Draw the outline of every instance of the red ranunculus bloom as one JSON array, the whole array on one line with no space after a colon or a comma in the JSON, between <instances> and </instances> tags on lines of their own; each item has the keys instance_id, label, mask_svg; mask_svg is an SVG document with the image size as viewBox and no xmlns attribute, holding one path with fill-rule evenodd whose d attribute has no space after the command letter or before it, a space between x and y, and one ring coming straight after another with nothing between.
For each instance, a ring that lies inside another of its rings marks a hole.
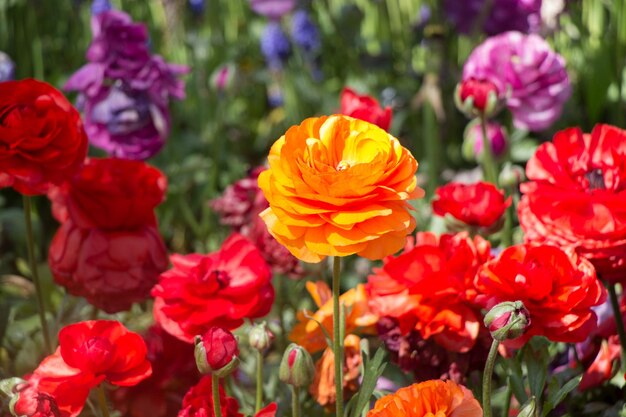
<instances>
[{"instance_id":1,"label":"red ranunculus bloom","mask_svg":"<svg viewBox=\"0 0 626 417\"><path fill-rule=\"evenodd\" d=\"M129 387L121 387L109 392L109 397L123 417L161 417L174 416L180 410L183 398L188 389L199 381L199 375L193 358L194 352L193 345L179 340L168 333L158 326L152 326L144 336L144 340L147 346L147 358L151 362L153 371L152 375L135 386Z\"/></svg>"},{"instance_id":2,"label":"red ranunculus bloom","mask_svg":"<svg viewBox=\"0 0 626 417\"><path fill-rule=\"evenodd\" d=\"M376 99L367 95L360 95L352 89L346 87L342 90L341 97L341 108L340 113L349 116L372 123L387 131L391 125L392 115L392 111L390 107L382 108Z\"/></svg>"},{"instance_id":3,"label":"red ranunculus bloom","mask_svg":"<svg viewBox=\"0 0 626 417\"><path fill-rule=\"evenodd\" d=\"M58 184L73 173L82 163L87 153L88 141L79 114L59 91L46 83L30 79L18 81L9 81L0 83L0 188L11 187L23 194L30 195L45 194L51 184Z\"/></svg>"},{"instance_id":4,"label":"red ranunculus bloom","mask_svg":"<svg viewBox=\"0 0 626 417\"><path fill-rule=\"evenodd\" d=\"M592 307L601 304L606 298L606 291L597 278L593 266L586 260L573 253L567 253L556 246L524 244L507 248L495 259L483 265L476 275L475 286L479 293L475 301L488 309L503 301L522 301L530 314L530 326L524 335L508 343L512 346L519 346L535 335L542 335L555 342L581 342L597 325L597 317Z\"/></svg>"},{"instance_id":5,"label":"red ranunculus bloom","mask_svg":"<svg viewBox=\"0 0 626 417\"><path fill-rule=\"evenodd\" d=\"M476 295L473 285L475 274L480 265L490 258L490 244L477 235L473 240L466 233L437 235L427 232L417 234L414 245L410 243L400 256L385 258L382 268L374 270L374 274L368 278L368 291L372 310L381 317L392 317L398 320L401 332L406 335L413 329L418 330L425 340L433 336L435 341L445 348L457 352L465 352L473 347L481 326L479 309L473 302Z\"/></svg>"},{"instance_id":6,"label":"red ranunculus bloom","mask_svg":"<svg viewBox=\"0 0 626 417\"><path fill-rule=\"evenodd\" d=\"M159 274L167 268L167 255L165 246L157 229L154 208L163 200L166 178L156 169L142 162L106 158L87 160L82 170L61 186L53 188L49 194L53 204L53 213L62 224L51 244L49 252L49 264L56 282L65 287L73 295L85 297L92 304L110 314L129 309L133 303L144 300L157 281Z\"/></svg>"},{"instance_id":7,"label":"red ranunculus bloom","mask_svg":"<svg viewBox=\"0 0 626 417\"><path fill-rule=\"evenodd\" d=\"M26 383L16 387L18 398L13 407L15 414L22 417L65 417L70 414L66 411L62 412L57 405L56 400L50 395L46 393L38 391L34 384Z\"/></svg>"},{"instance_id":8,"label":"red ranunculus bloom","mask_svg":"<svg viewBox=\"0 0 626 417\"><path fill-rule=\"evenodd\" d=\"M577 252L593 263L601 280L626 282L626 211L623 206L626 199L626 131L607 125L597 125L590 134L583 134L579 128L573 128L558 132L552 142L542 144L527 164L526 173L530 181L520 186L524 195L518 207L520 223L528 241L573 247Z\"/></svg>"},{"instance_id":9,"label":"red ranunculus bloom","mask_svg":"<svg viewBox=\"0 0 626 417\"><path fill-rule=\"evenodd\" d=\"M198 254L180 255L176 254L171 256L172 268L161 275L158 284L152 289L152 294L155 298L154 311L155 320L167 331L182 340L190 342L213 326L235 329L241 325L245 318L255 318L265 316L270 310L275 295L271 282L271 271L258 249L247 238L235 233L224 242L220 250L206 255Z\"/></svg>"},{"instance_id":10,"label":"red ranunculus bloom","mask_svg":"<svg viewBox=\"0 0 626 417\"><path fill-rule=\"evenodd\" d=\"M211 376L206 376L201 379L199 383L191 388L184 397L182 407L178 413L178 417L214 417L212 394L212 380ZM239 413L239 405L236 399L226 395L222 386L219 386L220 405L222 417L243 417L243 414Z\"/></svg>"},{"instance_id":11,"label":"red ranunculus bloom","mask_svg":"<svg viewBox=\"0 0 626 417\"><path fill-rule=\"evenodd\" d=\"M451 183L437 188L436 193L437 199L433 200L432 205L434 213L440 216L450 215L455 219L469 226L490 229L498 226L499 221L502 219L505 211L511 204L511 198L505 198L504 193L496 188L494 185L486 182L478 182L473 184Z\"/></svg>"}]
</instances>

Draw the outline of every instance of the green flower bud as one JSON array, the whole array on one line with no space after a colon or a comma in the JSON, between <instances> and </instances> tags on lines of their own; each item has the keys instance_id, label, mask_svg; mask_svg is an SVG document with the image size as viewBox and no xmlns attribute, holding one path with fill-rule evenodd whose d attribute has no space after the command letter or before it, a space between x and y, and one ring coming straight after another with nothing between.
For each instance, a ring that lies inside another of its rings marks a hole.
<instances>
[{"instance_id":1,"label":"green flower bud","mask_svg":"<svg viewBox=\"0 0 626 417\"><path fill-rule=\"evenodd\" d=\"M309 386L312 381L314 374L314 366L313 361L309 353L302 347L292 342L287 348L282 359L279 370L279 377L282 382L297 387Z\"/></svg>"},{"instance_id":2,"label":"green flower bud","mask_svg":"<svg viewBox=\"0 0 626 417\"><path fill-rule=\"evenodd\" d=\"M501 342L507 339L515 339L523 335L528 329L530 325L530 314L521 301L507 301L495 305L485 316L484 323L491 333L492 338Z\"/></svg>"},{"instance_id":3,"label":"green flower bud","mask_svg":"<svg viewBox=\"0 0 626 417\"><path fill-rule=\"evenodd\" d=\"M503 187L515 187L523 181L525 177L524 169L518 165L514 165L509 162L506 162L503 167L499 176L499 184Z\"/></svg>"},{"instance_id":4,"label":"green flower bud","mask_svg":"<svg viewBox=\"0 0 626 417\"><path fill-rule=\"evenodd\" d=\"M259 351L263 353L267 351L273 342L274 336L267 326L266 322L262 322L262 323L254 325L249 334L249 342L250 346Z\"/></svg>"}]
</instances>

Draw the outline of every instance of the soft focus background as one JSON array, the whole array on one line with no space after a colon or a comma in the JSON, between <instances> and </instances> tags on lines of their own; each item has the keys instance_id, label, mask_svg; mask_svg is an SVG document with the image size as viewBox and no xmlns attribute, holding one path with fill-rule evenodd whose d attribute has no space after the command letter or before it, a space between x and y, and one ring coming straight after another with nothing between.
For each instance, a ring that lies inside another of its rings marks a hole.
<instances>
[{"instance_id":1,"label":"soft focus background","mask_svg":"<svg viewBox=\"0 0 626 417\"><path fill-rule=\"evenodd\" d=\"M522 167L539 143L550 139L555 131L575 124L587 133L599 121L626 128L626 77L623 63L626 52L626 0L547 0L536 2L540 10L520 25L508 16L485 16L480 13L480 0L300 0L294 10L275 21L253 11L249 0L112 0L111 4L149 27L151 49L169 62L187 65L192 70L185 77L186 99L170 103L172 129L163 151L148 161L163 171L168 179L167 200L157 208L160 229L170 252L185 253L214 251L229 233L208 204L230 184L264 161L271 144L290 126L310 116L338 112L342 88L348 86L361 93L371 95L393 110L392 132L418 159L420 183L430 197L435 187L458 175L477 178L476 163L463 156L462 145L468 119L456 109L453 98L465 62L472 50L488 36L514 28L542 35L565 60L573 90L560 118L546 130L531 132L513 130L510 114L503 112L498 119L510 131L510 159ZM14 79L33 77L62 88L72 73L86 63L85 54L92 38L90 22L93 7L100 3L83 0L0 0L0 50L14 61ZM25 298L33 292L29 282L18 277L27 273L21 196L8 188L0 191L0 331L0 377L19 375L37 365L40 340L29 336L37 326L36 306ZM46 263L47 245L59 225L50 216L49 201L38 197L36 227L39 238L38 254L48 290L48 302L58 314L57 326L84 318L90 308L83 300L67 298L59 287L54 289ZM301 301L285 296L293 291L305 298L304 282L282 280L277 286L277 305L288 324ZM428 198L419 202L418 229L443 230L431 216ZM151 317L146 306L140 306L124 317L131 327L144 328ZM370 268L358 263L346 273L346 289ZM269 24L281 27L285 36L266 30ZM8 70L8 60L0 58L0 72ZM92 148L89 155L105 155ZM67 94L75 102L76 94Z\"/></svg>"}]
</instances>

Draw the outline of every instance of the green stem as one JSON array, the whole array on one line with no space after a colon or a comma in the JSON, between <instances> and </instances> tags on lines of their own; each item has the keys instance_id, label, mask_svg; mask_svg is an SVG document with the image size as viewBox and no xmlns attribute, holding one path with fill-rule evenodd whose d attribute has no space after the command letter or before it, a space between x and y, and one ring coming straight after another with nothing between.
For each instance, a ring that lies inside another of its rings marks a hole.
<instances>
[{"instance_id":1,"label":"green stem","mask_svg":"<svg viewBox=\"0 0 626 417\"><path fill-rule=\"evenodd\" d=\"M335 362L335 378L336 400L336 417L343 417L343 353L340 324L341 323L340 316L340 278L341 262L339 257L335 256L333 260L332 292L333 302L333 350Z\"/></svg>"},{"instance_id":2,"label":"green stem","mask_svg":"<svg viewBox=\"0 0 626 417\"><path fill-rule=\"evenodd\" d=\"M510 380L507 380L507 385L506 389L505 396L504 408L502 416L504 417L508 417L509 415L510 408L513 392L513 390L512 385Z\"/></svg>"},{"instance_id":3,"label":"green stem","mask_svg":"<svg viewBox=\"0 0 626 417\"><path fill-rule=\"evenodd\" d=\"M212 393L213 405L214 417L222 417L220 401L219 390L219 377L214 374L211 375L212 381Z\"/></svg>"},{"instance_id":4,"label":"green stem","mask_svg":"<svg viewBox=\"0 0 626 417\"><path fill-rule=\"evenodd\" d=\"M27 239L27 243L28 255L30 264L31 274L35 288L38 306L38 311L44 339L46 353L50 355L53 351L50 336L46 319L45 306L41 284L38 272L37 262L35 256L35 242L32 224L31 212L32 210L31 197L24 195L23 200L25 220Z\"/></svg>"},{"instance_id":5,"label":"green stem","mask_svg":"<svg viewBox=\"0 0 626 417\"><path fill-rule=\"evenodd\" d=\"M502 243L504 247L510 247L513 243L513 220L515 211L514 210L515 203L513 200L510 206L505 210L505 222L503 227L502 236ZM514 192L511 188L508 193L512 200Z\"/></svg>"},{"instance_id":6,"label":"green stem","mask_svg":"<svg viewBox=\"0 0 626 417\"><path fill-rule=\"evenodd\" d=\"M607 285L610 301L613 311L615 319L617 330L618 335L621 347L621 368L622 372L626 372L626 331L624 326L624 322L622 317L615 287L615 283L612 283Z\"/></svg>"},{"instance_id":7,"label":"green stem","mask_svg":"<svg viewBox=\"0 0 626 417\"><path fill-rule=\"evenodd\" d=\"M107 404L105 390L104 392L103 384L100 384L98 388L97 389L99 406L103 417L110 417L110 416Z\"/></svg>"},{"instance_id":8,"label":"green stem","mask_svg":"<svg viewBox=\"0 0 626 417\"><path fill-rule=\"evenodd\" d=\"M492 376L495 364L496 359L498 354L498 347L500 342L494 339L491 346L487 359L483 375L482 392L483 404L483 409L484 417L492 417L491 402L491 394Z\"/></svg>"},{"instance_id":9,"label":"green stem","mask_svg":"<svg viewBox=\"0 0 626 417\"><path fill-rule=\"evenodd\" d=\"M482 146L483 144L481 159L481 163L483 171L485 181L497 185L497 174L496 165L487 133L487 119L483 114L480 118L482 137Z\"/></svg>"},{"instance_id":10,"label":"green stem","mask_svg":"<svg viewBox=\"0 0 626 417\"><path fill-rule=\"evenodd\" d=\"M300 417L300 398L299 400L300 394L300 388L296 386L292 386L292 417Z\"/></svg>"},{"instance_id":11,"label":"green stem","mask_svg":"<svg viewBox=\"0 0 626 417\"><path fill-rule=\"evenodd\" d=\"M263 363L263 354L261 350L257 350L257 358L256 381L256 396L255 413L258 413L262 406L263 390L263 381L262 377Z\"/></svg>"}]
</instances>

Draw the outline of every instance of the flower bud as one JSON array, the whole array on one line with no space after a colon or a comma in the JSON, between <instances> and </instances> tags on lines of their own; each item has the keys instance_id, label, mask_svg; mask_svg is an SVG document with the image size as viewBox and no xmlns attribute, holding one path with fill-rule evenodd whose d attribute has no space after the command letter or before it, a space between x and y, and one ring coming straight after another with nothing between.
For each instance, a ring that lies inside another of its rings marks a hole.
<instances>
[{"instance_id":1,"label":"flower bud","mask_svg":"<svg viewBox=\"0 0 626 417\"><path fill-rule=\"evenodd\" d=\"M39 392L34 386L19 378L11 378L0 381L0 401L3 396L7 397L10 415L18 417L60 417L61 413L54 398L47 393Z\"/></svg>"},{"instance_id":2,"label":"flower bud","mask_svg":"<svg viewBox=\"0 0 626 417\"><path fill-rule=\"evenodd\" d=\"M499 110L502 104L499 96L499 92L495 84L487 80L479 80L471 78L460 82L456 87L454 97L457 108L469 117L483 116L490 117L496 114Z\"/></svg>"},{"instance_id":3,"label":"flower bud","mask_svg":"<svg viewBox=\"0 0 626 417\"><path fill-rule=\"evenodd\" d=\"M302 347L292 342L287 348L282 359L279 370L279 377L282 382L298 387L308 386L312 381L314 374L314 366L313 361L309 353Z\"/></svg>"},{"instance_id":4,"label":"flower bud","mask_svg":"<svg viewBox=\"0 0 626 417\"><path fill-rule=\"evenodd\" d=\"M196 336L195 341L195 354L196 364L201 374L214 374L219 377L223 377L231 373L237 366L239 362L238 356L239 352L237 341L235 337L229 331L219 327L212 327L202 336Z\"/></svg>"},{"instance_id":5,"label":"flower bud","mask_svg":"<svg viewBox=\"0 0 626 417\"><path fill-rule=\"evenodd\" d=\"M267 326L266 322L262 322L262 323L254 325L249 334L249 342L250 346L259 351L263 353L268 350L274 340L274 336Z\"/></svg>"},{"instance_id":6,"label":"flower bud","mask_svg":"<svg viewBox=\"0 0 626 417\"><path fill-rule=\"evenodd\" d=\"M523 168L517 165L511 164L510 162L506 162L503 166L501 171L499 175L499 184L505 188L518 186L525 178L525 173Z\"/></svg>"},{"instance_id":7,"label":"flower bud","mask_svg":"<svg viewBox=\"0 0 626 417\"><path fill-rule=\"evenodd\" d=\"M482 127L479 119L475 119L466 126L464 134L464 140L462 149L464 157L470 161L481 161L483 157L483 138ZM487 133L487 141L490 145L492 155L497 159L505 155L507 148L507 137L505 129L498 122L488 122L486 127Z\"/></svg>"},{"instance_id":8,"label":"flower bud","mask_svg":"<svg viewBox=\"0 0 626 417\"><path fill-rule=\"evenodd\" d=\"M227 63L218 67L214 72L211 77L210 82L211 86L219 93L224 93L230 91L235 85L235 80L237 76L237 69L235 65L231 63Z\"/></svg>"},{"instance_id":9,"label":"flower bud","mask_svg":"<svg viewBox=\"0 0 626 417\"><path fill-rule=\"evenodd\" d=\"M515 339L523 335L528 329L530 325L530 314L521 301L507 301L495 305L485 316L484 323L491 333L493 339L500 341L508 339Z\"/></svg>"}]
</instances>

